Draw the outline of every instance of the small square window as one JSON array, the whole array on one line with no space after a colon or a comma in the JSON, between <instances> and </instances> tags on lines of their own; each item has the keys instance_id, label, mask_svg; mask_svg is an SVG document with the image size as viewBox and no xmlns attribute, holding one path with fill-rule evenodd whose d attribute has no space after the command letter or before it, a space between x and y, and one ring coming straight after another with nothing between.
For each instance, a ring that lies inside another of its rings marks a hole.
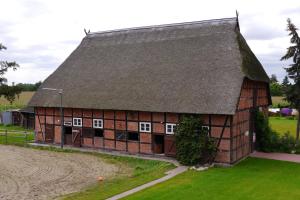
<instances>
[{"instance_id":1,"label":"small square window","mask_svg":"<svg viewBox=\"0 0 300 200\"><path fill-rule=\"evenodd\" d=\"M129 132L127 133L128 139L128 140L135 141L139 141L139 134L136 132Z\"/></svg>"},{"instance_id":2,"label":"small square window","mask_svg":"<svg viewBox=\"0 0 300 200\"><path fill-rule=\"evenodd\" d=\"M101 129L94 129L95 131L95 137L103 137L103 130Z\"/></svg>"},{"instance_id":3,"label":"small square window","mask_svg":"<svg viewBox=\"0 0 300 200\"><path fill-rule=\"evenodd\" d=\"M149 122L140 122L140 132L151 132L151 123Z\"/></svg>"},{"instance_id":4,"label":"small square window","mask_svg":"<svg viewBox=\"0 0 300 200\"><path fill-rule=\"evenodd\" d=\"M126 140L126 132L119 131L117 132L116 133L116 140Z\"/></svg>"},{"instance_id":5,"label":"small square window","mask_svg":"<svg viewBox=\"0 0 300 200\"><path fill-rule=\"evenodd\" d=\"M82 127L82 118L73 118L73 126Z\"/></svg>"},{"instance_id":6,"label":"small square window","mask_svg":"<svg viewBox=\"0 0 300 200\"><path fill-rule=\"evenodd\" d=\"M176 124L167 123L166 126L166 134L174 134L176 126Z\"/></svg>"},{"instance_id":7,"label":"small square window","mask_svg":"<svg viewBox=\"0 0 300 200\"><path fill-rule=\"evenodd\" d=\"M93 119L93 128L103 128L103 120L101 119Z\"/></svg>"}]
</instances>

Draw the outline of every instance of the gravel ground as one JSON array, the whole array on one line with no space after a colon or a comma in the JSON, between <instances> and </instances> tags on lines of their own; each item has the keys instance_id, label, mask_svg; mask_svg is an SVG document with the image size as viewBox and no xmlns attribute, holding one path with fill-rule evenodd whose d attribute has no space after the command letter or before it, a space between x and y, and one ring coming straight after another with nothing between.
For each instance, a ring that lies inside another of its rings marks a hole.
<instances>
[{"instance_id":1,"label":"gravel ground","mask_svg":"<svg viewBox=\"0 0 300 200\"><path fill-rule=\"evenodd\" d=\"M105 179L109 179L118 174L124 174L125 168L104 162L100 157L76 153L65 153L31 149L13 146L0 145L0 200L23 200L28 199L32 200L53 199L60 196L78 191L86 187L96 183L99 176L103 176Z\"/></svg>"}]
</instances>

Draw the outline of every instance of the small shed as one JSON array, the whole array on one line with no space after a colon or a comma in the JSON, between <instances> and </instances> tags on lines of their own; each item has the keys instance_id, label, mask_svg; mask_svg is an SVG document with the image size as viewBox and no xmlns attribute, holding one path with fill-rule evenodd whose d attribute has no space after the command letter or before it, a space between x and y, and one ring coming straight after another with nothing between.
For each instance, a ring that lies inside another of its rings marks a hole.
<instances>
[{"instance_id":1,"label":"small shed","mask_svg":"<svg viewBox=\"0 0 300 200\"><path fill-rule=\"evenodd\" d=\"M12 124L12 112L10 111L5 111L1 113L1 117L2 119L1 123L5 125Z\"/></svg>"},{"instance_id":2,"label":"small shed","mask_svg":"<svg viewBox=\"0 0 300 200\"><path fill-rule=\"evenodd\" d=\"M34 129L35 119L34 108L32 107L26 107L22 109L16 109L8 110L4 111L1 113L0 122L1 123L5 125L12 125L21 126L27 129Z\"/></svg>"},{"instance_id":3,"label":"small shed","mask_svg":"<svg viewBox=\"0 0 300 200\"><path fill-rule=\"evenodd\" d=\"M21 116L19 112L19 109L11 109L13 110L8 110L4 111L1 113L2 119L2 124L7 125L13 124L14 125L18 125L20 124Z\"/></svg>"},{"instance_id":4,"label":"small shed","mask_svg":"<svg viewBox=\"0 0 300 200\"><path fill-rule=\"evenodd\" d=\"M26 107L22 109L21 108L19 112L21 113L21 123L20 125L25 128L28 129L34 129L35 122L35 118L34 109L33 107Z\"/></svg>"}]
</instances>

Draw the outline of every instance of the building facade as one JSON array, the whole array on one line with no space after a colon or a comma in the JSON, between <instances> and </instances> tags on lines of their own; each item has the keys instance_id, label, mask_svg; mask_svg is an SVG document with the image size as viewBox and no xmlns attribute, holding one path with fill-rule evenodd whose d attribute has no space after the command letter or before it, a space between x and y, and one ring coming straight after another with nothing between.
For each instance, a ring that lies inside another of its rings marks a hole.
<instances>
[{"instance_id":1,"label":"building facade","mask_svg":"<svg viewBox=\"0 0 300 200\"><path fill-rule=\"evenodd\" d=\"M182 113L169 113L157 112L135 111L65 108L64 111L64 144L80 147L86 147L122 151L134 154L163 154L167 156L176 156L176 150L174 132L174 126L179 123L180 119L184 114ZM249 155L254 149L254 141L253 132L254 132L252 111L256 107L266 111L268 107L268 84L251 81L246 79L241 90L239 101L235 115L212 115L214 114L199 115L205 126L209 129L209 133L211 137L216 139L218 147L218 152L214 162L227 163L232 164ZM61 144L61 131L60 112L59 108L36 107L35 111L36 121L36 141L57 144Z\"/></svg>"},{"instance_id":2,"label":"building facade","mask_svg":"<svg viewBox=\"0 0 300 200\"><path fill-rule=\"evenodd\" d=\"M236 18L224 19L136 28L95 33L88 34L77 48L56 71L47 78L35 94L30 102L30 106L35 107L35 120L36 142L61 144L60 98L56 92L43 90L43 88L50 88L63 89L63 104L64 144L85 147L122 151L134 154L162 154L168 156L176 156L174 129L183 115L195 115L199 116L208 130L211 137L215 138L218 152L214 162L233 164L247 156L253 151L255 130L253 118L254 109L266 111L271 102L269 88L269 79L262 66L249 47L239 31L239 24Z\"/></svg>"}]
</instances>

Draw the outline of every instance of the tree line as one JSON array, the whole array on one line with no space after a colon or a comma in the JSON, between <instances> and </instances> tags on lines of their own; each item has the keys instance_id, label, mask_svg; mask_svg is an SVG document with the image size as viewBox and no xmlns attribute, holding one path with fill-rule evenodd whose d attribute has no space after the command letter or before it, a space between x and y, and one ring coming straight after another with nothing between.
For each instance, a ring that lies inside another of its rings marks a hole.
<instances>
[{"instance_id":1,"label":"tree line","mask_svg":"<svg viewBox=\"0 0 300 200\"><path fill-rule=\"evenodd\" d=\"M288 76L285 76L281 84L280 82L279 82L276 75L274 74L272 74L270 78L270 92L271 96L285 96L286 92L290 90L291 84L289 80Z\"/></svg>"},{"instance_id":2,"label":"tree line","mask_svg":"<svg viewBox=\"0 0 300 200\"><path fill-rule=\"evenodd\" d=\"M12 84L11 86L3 83L0 86L0 97L2 96L11 104L17 99L15 98L19 98L19 95L24 91L35 91L38 89L42 82L38 82L34 84L26 83L20 83L16 85Z\"/></svg>"}]
</instances>

